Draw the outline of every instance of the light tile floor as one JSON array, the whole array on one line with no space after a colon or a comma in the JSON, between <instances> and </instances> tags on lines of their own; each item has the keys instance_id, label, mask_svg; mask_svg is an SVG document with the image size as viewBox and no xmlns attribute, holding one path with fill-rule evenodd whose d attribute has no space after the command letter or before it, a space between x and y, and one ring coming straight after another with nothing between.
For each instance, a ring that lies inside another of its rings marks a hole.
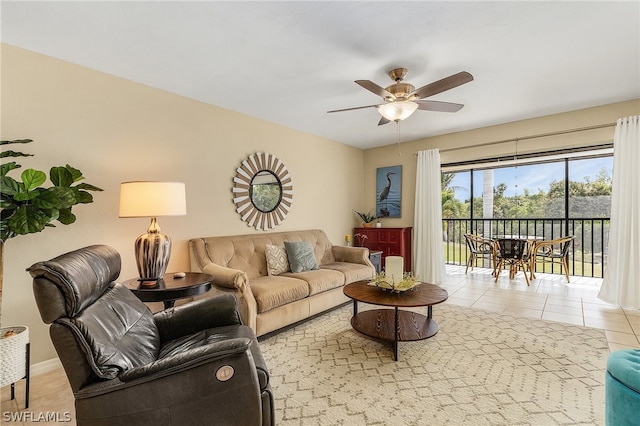
<instances>
[{"instance_id":1,"label":"light tile floor","mask_svg":"<svg viewBox=\"0 0 640 426\"><path fill-rule=\"evenodd\" d=\"M572 283L567 283L564 275L536 273L536 278L527 286L522 272L518 272L514 279L510 279L507 271L503 271L496 283L491 269L481 268L470 269L465 275L465 267L448 265L447 272L442 286L448 290L449 298L446 303L473 307L518 316L529 317L597 328L604 330L611 350L630 348L640 348L640 310L623 308L606 303L597 298L603 279L580 277L570 277Z\"/></svg>"},{"instance_id":2,"label":"light tile floor","mask_svg":"<svg viewBox=\"0 0 640 426\"><path fill-rule=\"evenodd\" d=\"M505 270L495 283L490 269L476 268L465 274L465 267L447 265L447 272L442 285L450 293L447 303L478 308L507 314L548 320L604 329L611 351L628 348L640 348L640 311L614 306L601 301L596 297L603 280L571 276L571 283L567 285L564 276L539 273L528 287L520 271L512 281ZM10 425L75 425L73 396L63 370L59 368L31 378L30 407L24 411L24 379L16 384L16 399L10 401L10 385L1 388L0 423ZM49 416L50 421L43 420L42 415ZM72 417L70 421L66 421L68 414Z\"/></svg>"}]
</instances>

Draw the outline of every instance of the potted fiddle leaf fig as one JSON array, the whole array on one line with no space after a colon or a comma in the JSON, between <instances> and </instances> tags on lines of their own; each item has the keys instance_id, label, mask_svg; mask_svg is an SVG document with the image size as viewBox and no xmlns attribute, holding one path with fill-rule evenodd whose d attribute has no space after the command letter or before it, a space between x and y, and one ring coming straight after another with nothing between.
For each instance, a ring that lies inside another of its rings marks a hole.
<instances>
[{"instance_id":1,"label":"potted fiddle leaf fig","mask_svg":"<svg viewBox=\"0 0 640 426\"><path fill-rule=\"evenodd\" d=\"M72 212L72 207L78 204L93 203L93 196L89 191L102 191L102 189L87 183L78 183L85 178L79 170L69 165L52 167L49 172L49 180L53 186L43 187L47 179L45 172L29 168L22 172L19 180L7 175L12 171L23 167L14 161L0 164L0 297L1 297L3 277L3 256L4 246L6 241L17 236L40 232L49 227L56 227L52 222L56 221L64 225L75 223L76 217ZM3 148L0 154L0 158L13 157L28 157L33 155L16 151L4 149L5 145L32 143L30 139L0 141Z\"/></svg>"}]
</instances>

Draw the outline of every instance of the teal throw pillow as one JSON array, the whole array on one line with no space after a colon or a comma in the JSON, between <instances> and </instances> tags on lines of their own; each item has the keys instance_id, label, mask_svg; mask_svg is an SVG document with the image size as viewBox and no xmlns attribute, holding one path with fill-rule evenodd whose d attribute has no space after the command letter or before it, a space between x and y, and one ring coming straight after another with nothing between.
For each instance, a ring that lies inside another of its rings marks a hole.
<instances>
[{"instance_id":1,"label":"teal throw pillow","mask_svg":"<svg viewBox=\"0 0 640 426\"><path fill-rule=\"evenodd\" d=\"M285 242L284 243L288 258L291 272L296 273L311 270L317 270L319 267L316 261L311 243L305 241L301 242Z\"/></svg>"}]
</instances>

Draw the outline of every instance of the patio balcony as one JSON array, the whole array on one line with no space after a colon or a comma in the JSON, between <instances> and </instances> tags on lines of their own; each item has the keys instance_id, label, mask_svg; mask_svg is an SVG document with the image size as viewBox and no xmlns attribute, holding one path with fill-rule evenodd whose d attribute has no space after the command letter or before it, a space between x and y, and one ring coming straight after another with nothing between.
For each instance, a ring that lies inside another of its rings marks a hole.
<instances>
[{"instance_id":1,"label":"patio balcony","mask_svg":"<svg viewBox=\"0 0 640 426\"><path fill-rule=\"evenodd\" d=\"M564 219L536 218L516 218L512 219L443 219L443 230L445 262L450 265L466 265L469 254L464 237L464 233L472 233L488 238L493 238L503 235L533 236L540 239L548 240L570 235L576 236L570 247L569 260L569 275L585 277L603 278L606 264L606 246L609 236L609 218L576 218ZM563 274L559 265L545 264L538 264L535 270L539 272L553 274ZM492 268L488 260L478 259L475 267Z\"/></svg>"}]
</instances>

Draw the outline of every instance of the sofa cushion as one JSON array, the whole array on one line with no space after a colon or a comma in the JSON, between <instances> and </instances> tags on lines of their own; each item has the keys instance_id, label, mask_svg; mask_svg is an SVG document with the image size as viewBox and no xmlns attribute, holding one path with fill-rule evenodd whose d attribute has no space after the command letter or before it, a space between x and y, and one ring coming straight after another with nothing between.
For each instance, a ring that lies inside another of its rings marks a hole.
<instances>
[{"instance_id":1,"label":"sofa cushion","mask_svg":"<svg viewBox=\"0 0 640 426\"><path fill-rule=\"evenodd\" d=\"M374 271L370 266L356 263L336 262L326 264L322 265L321 269L329 269L339 271L344 274L345 280L345 285L358 281L365 280L372 280Z\"/></svg>"},{"instance_id":2,"label":"sofa cushion","mask_svg":"<svg viewBox=\"0 0 640 426\"><path fill-rule=\"evenodd\" d=\"M294 242L285 241L284 245L288 256L291 272L296 273L311 270L315 270L319 269L314 253L313 247L308 241Z\"/></svg>"},{"instance_id":3,"label":"sofa cushion","mask_svg":"<svg viewBox=\"0 0 640 426\"><path fill-rule=\"evenodd\" d=\"M257 313L262 313L298 300L303 299L309 296L309 287L308 282L298 279L282 275L278 276L265 276L251 280L251 289L256 301L257 309Z\"/></svg>"},{"instance_id":4,"label":"sofa cushion","mask_svg":"<svg viewBox=\"0 0 640 426\"><path fill-rule=\"evenodd\" d=\"M297 273L286 273L282 276L285 276L299 279L305 281L309 288L309 295L317 294L335 288L344 286L345 281L344 276L341 272L329 269L320 269L318 270L314 270Z\"/></svg>"},{"instance_id":5,"label":"sofa cushion","mask_svg":"<svg viewBox=\"0 0 640 426\"><path fill-rule=\"evenodd\" d=\"M290 268L286 250L285 250L284 246L279 246L268 244L265 247L265 254L267 265L267 269L268 275L275 276L279 275L290 270Z\"/></svg>"}]
</instances>

